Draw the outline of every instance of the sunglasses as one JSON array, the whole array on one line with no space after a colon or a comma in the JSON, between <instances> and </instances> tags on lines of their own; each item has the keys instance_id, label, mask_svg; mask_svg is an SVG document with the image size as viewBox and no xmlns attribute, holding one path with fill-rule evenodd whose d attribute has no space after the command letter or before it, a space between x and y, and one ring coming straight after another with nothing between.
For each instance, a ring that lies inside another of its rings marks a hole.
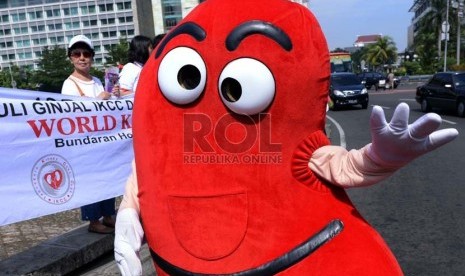
<instances>
[{"instance_id":1,"label":"sunglasses","mask_svg":"<svg viewBox=\"0 0 465 276\"><path fill-rule=\"evenodd\" d=\"M75 50L77 51L72 51L71 53L71 57L76 58L80 58L82 54L84 57L85 58L90 58L92 55L92 53L88 51L83 51Z\"/></svg>"}]
</instances>

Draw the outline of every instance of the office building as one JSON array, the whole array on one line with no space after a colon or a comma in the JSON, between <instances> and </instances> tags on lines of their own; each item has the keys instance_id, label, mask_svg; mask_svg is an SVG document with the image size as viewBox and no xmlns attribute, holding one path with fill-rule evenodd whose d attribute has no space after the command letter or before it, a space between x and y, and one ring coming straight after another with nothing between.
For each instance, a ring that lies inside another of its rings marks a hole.
<instances>
[{"instance_id":1,"label":"office building","mask_svg":"<svg viewBox=\"0 0 465 276\"><path fill-rule=\"evenodd\" d=\"M36 68L38 59L41 57L44 46L60 45L66 48L70 39L77 34L83 34L87 36L93 41L95 50L95 65L102 65L106 54L111 45L118 43L120 37L132 38L136 34L140 32L137 21L141 19L137 13L136 1L126 0L72 1L46 0L15 0L0 2L0 65L8 67L12 63L21 67L25 66Z\"/></svg>"},{"instance_id":2,"label":"office building","mask_svg":"<svg viewBox=\"0 0 465 276\"><path fill-rule=\"evenodd\" d=\"M101 67L105 62L105 58L111 46L119 43L120 38L132 39L135 35L142 34L152 38L157 34L166 32L176 25L190 10L198 4L198 0L62 0L7 0L0 2L0 68L7 68L12 64L22 67L36 68L45 46L53 47L55 45L66 48L70 39L77 34L83 34L89 37L93 42L96 54L94 60L95 67Z\"/></svg>"}]
</instances>

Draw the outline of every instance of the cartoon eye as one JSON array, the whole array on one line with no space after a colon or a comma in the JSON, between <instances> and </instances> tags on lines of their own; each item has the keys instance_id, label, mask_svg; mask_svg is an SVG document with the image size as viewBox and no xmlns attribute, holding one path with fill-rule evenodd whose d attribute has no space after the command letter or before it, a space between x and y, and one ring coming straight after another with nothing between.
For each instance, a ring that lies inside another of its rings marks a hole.
<instances>
[{"instance_id":1,"label":"cartoon eye","mask_svg":"<svg viewBox=\"0 0 465 276\"><path fill-rule=\"evenodd\" d=\"M257 114L263 111L270 105L274 98L275 92L275 82L271 72L262 62L249 58L240 58L229 63L223 70L220 76L219 83L219 89L221 98L224 104L232 111L238 114L251 115Z\"/></svg>"},{"instance_id":2,"label":"cartoon eye","mask_svg":"<svg viewBox=\"0 0 465 276\"><path fill-rule=\"evenodd\" d=\"M183 105L191 103L197 99L204 90L206 81L206 67L204 62L200 55L197 52L190 48L184 47L178 47L168 52L161 62L158 73L158 80L161 91L166 98L173 103Z\"/></svg>"}]
</instances>

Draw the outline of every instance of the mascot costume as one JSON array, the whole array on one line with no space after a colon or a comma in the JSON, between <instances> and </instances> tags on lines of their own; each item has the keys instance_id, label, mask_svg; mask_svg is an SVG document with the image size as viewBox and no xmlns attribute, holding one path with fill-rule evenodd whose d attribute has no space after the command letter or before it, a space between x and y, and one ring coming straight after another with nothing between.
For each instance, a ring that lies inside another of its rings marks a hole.
<instances>
[{"instance_id":1,"label":"mascot costume","mask_svg":"<svg viewBox=\"0 0 465 276\"><path fill-rule=\"evenodd\" d=\"M165 36L143 68L136 94L133 121L135 159L134 172L129 181L117 218L115 242L115 258L124 276L142 273L138 253L144 234L158 275L401 275L402 271L390 250L378 233L361 217L346 194L345 188L371 185L385 178L415 158L454 139L458 133L455 129L438 130L442 118L435 114L427 114L412 124L408 125L409 105L401 104L396 108L392 120L388 123L381 108L374 107L370 123L373 142L361 149L348 151L338 146L331 146L324 132L330 73L328 46L317 21L306 7L286 0L207 0L199 5L181 22Z\"/></svg>"}]
</instances>

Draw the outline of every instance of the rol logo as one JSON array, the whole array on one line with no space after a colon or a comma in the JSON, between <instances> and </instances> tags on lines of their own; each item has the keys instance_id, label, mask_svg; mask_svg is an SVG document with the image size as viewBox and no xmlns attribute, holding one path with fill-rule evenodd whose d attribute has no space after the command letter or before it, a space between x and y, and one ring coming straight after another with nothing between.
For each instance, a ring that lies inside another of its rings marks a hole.
<instances>
[{"instance_id":1,"label":"rol logo","mask_svg":"<svg viewBox=\"0 0 465 276\"><path fill-rule=\"evenodd\" d=\"M37 195L43 200L48 203L58 205L68 202L73 196L75 189L75 181L74 174L70 165L64 158L58 155L51 154L41 157L35 164L32 170L31 179L33 187Z\"/></svg>"},{"instance_id":2,"label":"rol logo","mask_svg":"<svg viewBox=\"0 0 465 276\"><path fill-rule=\"evenodd\" d=\"M235 163L258 164L282 164L282 146L280 142L272 141L271 130L271 114L259 114L255 121L252 117L242 116L240 121L236 118L229 114L222 115L217 121L211 119L207 114L196 113L194 114L184 114L183 160L185 164L211 163L230 164Z\"/></svg>"}]
</instances>

